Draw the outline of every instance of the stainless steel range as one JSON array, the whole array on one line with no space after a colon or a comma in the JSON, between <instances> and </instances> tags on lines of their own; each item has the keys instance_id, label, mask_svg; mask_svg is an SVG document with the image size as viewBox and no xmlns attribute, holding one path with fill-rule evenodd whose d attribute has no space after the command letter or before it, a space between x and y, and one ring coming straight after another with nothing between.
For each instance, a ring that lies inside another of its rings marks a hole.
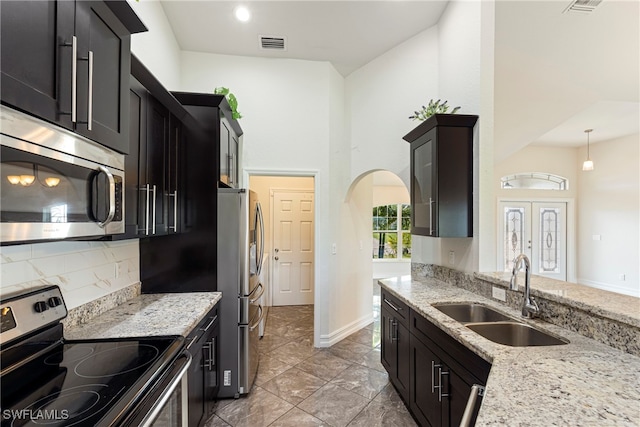
<instances>
[{"instance_id":1,"label":"stainless steel range","mask_svg":"<svg viewBox=\"0 0 640 427\"><path fill-rule=\"evenodd\" d=\"M149 426L154 425L187 426L187 371L192 358L184 349L183 337L162 337L69 341L63 339L63 326L59 321L68 315L59 287L51 286L4 298L0 303L1 323L1 402L0 421L2 426L27 426L44 424L58 426Z\"/></svg>"}]
</instances>

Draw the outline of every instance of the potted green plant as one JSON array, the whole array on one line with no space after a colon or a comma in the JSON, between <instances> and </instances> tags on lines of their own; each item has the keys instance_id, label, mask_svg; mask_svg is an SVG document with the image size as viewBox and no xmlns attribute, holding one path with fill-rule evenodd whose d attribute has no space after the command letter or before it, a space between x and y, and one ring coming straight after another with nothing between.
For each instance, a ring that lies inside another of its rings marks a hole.
<instances>
[{"instance_id":1,"label":"potted green plant","mask_svg":"<svg viewBox=\"0 0 640 427\"><path fill-rule=\"evenodd\" d=\"M232 118L236 120L242 118L241 113L237 110L238 102L234 94L230 92L229 88L223 87L216 87L214 90L214 94L224 95L227 100L232 112Z\"/></svg>"},{"instance_id":2,"label":"potted green plant","mask_svg":"<svg viewBox=\"0 0 640 427\"><path fill-rule=\"evenodd\" d=\"M432 98L426 108L423 104L421 110L415 111L413 115L408 117L410 118L408 119L424 121L435 114L455 114L461 107L459 106L454 108L451 112L447 113L449 108L446 99L443 103L439 98L436 102Z\"/></svg>"}]
</instances>

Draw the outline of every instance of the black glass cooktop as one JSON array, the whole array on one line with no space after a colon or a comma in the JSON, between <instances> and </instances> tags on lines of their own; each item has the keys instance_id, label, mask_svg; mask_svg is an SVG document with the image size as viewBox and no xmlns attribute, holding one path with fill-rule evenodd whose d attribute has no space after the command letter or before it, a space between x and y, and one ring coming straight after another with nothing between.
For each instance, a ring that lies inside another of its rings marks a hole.
<instances>
[{"instance_id":1,"label":"black glass cooktop","mask_svg":"<svg viewBox=\"0 0 640 427\"><path fill-rule=\"evenodd\" d=\"M137 402L162 370L174 360L182 346L182 340L174 337L161 337L98 341L69 341L2 377L1 426L95 426L110 425L124 412Z\"/></svg>"}]
</instances>

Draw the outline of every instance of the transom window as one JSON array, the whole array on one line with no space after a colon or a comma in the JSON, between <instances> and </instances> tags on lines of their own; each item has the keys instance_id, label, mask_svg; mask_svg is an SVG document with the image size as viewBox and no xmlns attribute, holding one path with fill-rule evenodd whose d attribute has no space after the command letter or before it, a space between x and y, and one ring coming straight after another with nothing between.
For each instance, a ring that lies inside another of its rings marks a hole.
<instances>
[{"instance_id":1,"label":"transom window","mask_svg":"<svg viewBox=\"0 0 640 427\"><path fill-rule=\"evenodd\" d=\"M548 173L534 172L530 172L526 173L520 173L512 175L503 176L501 179L501 189L519 189L554 190L568 190L568 179L558 175Z\"/></svg>"},{"instance_id":2,"label":"transom window","mask_svg":"<svg viewBox=\"0 0 640 427\"><path fill-rule=\"evenodd\" d=\"M372 255L373 259L411 259L411 222L410 218L411 212L410 205L406 204L393 204L389 205L377 206L373 208L373 248Z\"/></svg>"}]
</instances>

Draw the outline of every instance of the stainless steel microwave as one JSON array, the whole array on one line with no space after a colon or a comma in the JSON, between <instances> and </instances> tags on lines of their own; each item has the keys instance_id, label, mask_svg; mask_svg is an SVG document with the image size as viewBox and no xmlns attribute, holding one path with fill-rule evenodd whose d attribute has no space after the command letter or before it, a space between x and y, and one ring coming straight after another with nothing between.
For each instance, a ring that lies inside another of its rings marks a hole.
<instances>
[{"instance_id":1,"label":"stainless steel microwave","mask_svg":"<svg viewBox=\"0 0 640 427\"><path fill-rule=\"evenodd\" d=\"M116 152L64 129L4 106L0 106L0 244L85 238L92 239L124 232L124 155Z\"/></svg>"}]
</instances>

